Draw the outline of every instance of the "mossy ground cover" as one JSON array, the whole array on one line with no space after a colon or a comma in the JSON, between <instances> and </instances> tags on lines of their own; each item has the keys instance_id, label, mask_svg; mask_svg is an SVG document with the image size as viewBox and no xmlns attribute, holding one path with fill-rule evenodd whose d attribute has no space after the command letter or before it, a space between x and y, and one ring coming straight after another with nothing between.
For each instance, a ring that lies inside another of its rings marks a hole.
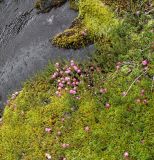
<instances>
[{"instance_id":1,"label":"mossy ground cover","mask_svg":"<svg viewBox=\"0 0 154 160\"><path fill-rule=\"evenodd\" d=\"M51 38L51 43L55 46L59 47L60 48L73 49L77 49L85 47L88 45L93 44L93 41L89 33L89 32L85 26L80 18L78 18L72 22L72 24L69 29L67 29L63 32L57 35L52 39Z\"/></svg>"},{"instance_id":2,"label":"mossy ground cover","mask_svg":"<svg viewBox=\"0 0 154 160\"><path fill-rule=\"evenodd\" d=\"M80 2L79 14L83 19L83 23L90 33L90 36L95 39L96 51L90 61L85 64L77 64L75 61L56 63L56 65L50 64L48 68L30 81L26 82L22 90L12 95L9 100L5 108L3 119L0 125L0 160L36 160L50 159L57 160L150 160L154 160L154 140L153 136L154 132L154 49L153 45L154 39L154 28L153 13L145 14L145 12L134 14L134 9L132 12L118 15L108 6L102 5L102 1L86 0Z\"/></svg>"}]
</instances>

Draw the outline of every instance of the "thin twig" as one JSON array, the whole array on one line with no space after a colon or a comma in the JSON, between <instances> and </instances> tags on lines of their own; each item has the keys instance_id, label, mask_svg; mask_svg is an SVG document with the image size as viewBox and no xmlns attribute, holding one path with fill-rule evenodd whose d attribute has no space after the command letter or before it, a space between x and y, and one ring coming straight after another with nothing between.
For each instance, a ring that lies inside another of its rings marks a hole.
<instances>
[{"instance_id":1,"label":"thin twig","mask_svg":"<svg viewBox=\"0 0 154 160\"><path fill-rule=\"evenodd\" d=\"M154 81L154 77L153 75L152 81L151 92L153 92Z\"/></svg>"},{"instance_id":2,"label":"thin twig","mask_svg":"<svg viewBox=\"0 0 154 160\"><path fill-rule=\"evenodd\" d=\"M144 74L148 71L146 71L144 72L137 77L132 83L129 87L127 91L123 97L126 97L128 93L132 87L135 82Z\"/></svg>"}]
</instances>

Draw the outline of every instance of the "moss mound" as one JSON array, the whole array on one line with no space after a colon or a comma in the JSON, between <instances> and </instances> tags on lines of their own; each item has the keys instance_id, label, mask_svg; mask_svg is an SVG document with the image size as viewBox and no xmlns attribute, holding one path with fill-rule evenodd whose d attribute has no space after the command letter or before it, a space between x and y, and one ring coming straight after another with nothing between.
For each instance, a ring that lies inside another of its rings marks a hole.
<instances>
[{"instance_id":1,"label":"moss mound","mask_svg":"<svg viewBox=\"0 0 154 160\"><path fill-rule=\"evenodd\" d=\"M79 7L79 0L70 0L70 8L74 10L78 11Z\"/></svg>"},{"instance_id":2,"label":"moss mound","mask_svg":"<svg viewBox=\"0 0 154 160\"><path fill-rule=\"evenodd\" d=\"M82 20L78 19L76 19L72 24L70 28L65 30L65 31L55 36L51 41L53 45L61 48L74 49L78 49L86 46L93 43L92 38L90 36L89 32L84 25L83 26Z\"/></svg>"},{"instance_id":3,"label":"moss mound","mask_svg":"<svg viewBox=\"0 0 154 160\"><path fill-rule=\"evenodd\" d=\"M154 160L154 57L154 50L153 46L154 38L154 19L152 12L136 14L132 11L128 12L123 16L116 15L109 6L103 5L101 0L85 0L80 2L79 7L79 18L72 25L68 33L59 38L59 44L63 47L71 48L72 47L77 48L83 45L76 40L81 31L88 32L83 34L95 40L96 52L87 64L78 64L73 61L69 62L57 63L54 65L50 64L47 70L26 83L21 91L12 95L7 103L2 120L0 120L0 160L15 160L19 159L26 160L36 159L61 160L102 160ZM67 38L72 43L67 43L63 37Z\"/></svg>"},{"instance_id":4,"label":"moss mound","mask_svg":"<svg viewBox=\"0 0 154 160\"><path fill-rule=\"evenodd\" d=\"M63 4L68 0L37 0L35 3L35 8L39 10L41 10L39 11L45 13L50 11L52 8L61 6Z\"/></svg>"}]
</instances>

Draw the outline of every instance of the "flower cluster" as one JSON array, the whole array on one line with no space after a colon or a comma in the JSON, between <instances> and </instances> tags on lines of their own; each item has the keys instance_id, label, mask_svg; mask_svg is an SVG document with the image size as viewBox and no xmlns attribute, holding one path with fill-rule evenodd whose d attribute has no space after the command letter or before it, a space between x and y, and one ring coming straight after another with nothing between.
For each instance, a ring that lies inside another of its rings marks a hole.
<instances>
[{"instance_id":1,"label":"flower cluster","mask_svg":"<svg viewBox=\"0 0 154 160\"><path fill-rule=\"evenodd\" d=\"M140 93L140 98L138 98L136 99L136 103L141 104L147 105L148 103L148 101L145 95L145 90L143 88Z\"/></svg>"},{"instance_id":2,"label":"flower cluster","mask_svg":"<svg viewBox=\"0 0 154 160\"><path fill-rule=\"evenodd\" d=\"M56 94L57 96L61 96L63 90L67 91L72 95L77 95L77 91L80 81L80 79L82 72L79 66L72 60L71 60L69 65L63 66L65 67L60 66L60 64L58 63L55 64L56 70L53 74L51 78L52 78L52 80L56 81L57 85L57 89ZM76 98L79 99L78 95Z\"/></svg>"}]
</instances>

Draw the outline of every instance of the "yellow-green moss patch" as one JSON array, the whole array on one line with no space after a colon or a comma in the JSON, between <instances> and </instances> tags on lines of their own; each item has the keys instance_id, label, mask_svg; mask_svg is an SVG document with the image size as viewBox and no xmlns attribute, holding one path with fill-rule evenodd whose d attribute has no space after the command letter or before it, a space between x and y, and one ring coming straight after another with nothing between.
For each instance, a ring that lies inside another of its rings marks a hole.
<instances>
[{"instance_id":1,"label":"yellow-green moss patch","mask_svg":"<svg viewBox=\"0 0 154 160\"><path fill-rule=\"evenodd\" d=\"M86 46L93 43L93 42L90 36L89 32L86 28L82 23L81 20L78 19L76 20L72 23L72 26L68 29L67 29L62 33L61 33L54 37L51 41L53 45L61 48L74 49L78 49Z\"/></svg>"},{"instance_id":2,"label":"yellow-green moss patch","mask_svg":"<svg viewBox=\"0 0 154 160\"><path fill-rule=\"evenodd\" d=\"M78 11L79 7L79 0L70 0L70 8L74 10Z\"/></svg>"}]
</instances>

